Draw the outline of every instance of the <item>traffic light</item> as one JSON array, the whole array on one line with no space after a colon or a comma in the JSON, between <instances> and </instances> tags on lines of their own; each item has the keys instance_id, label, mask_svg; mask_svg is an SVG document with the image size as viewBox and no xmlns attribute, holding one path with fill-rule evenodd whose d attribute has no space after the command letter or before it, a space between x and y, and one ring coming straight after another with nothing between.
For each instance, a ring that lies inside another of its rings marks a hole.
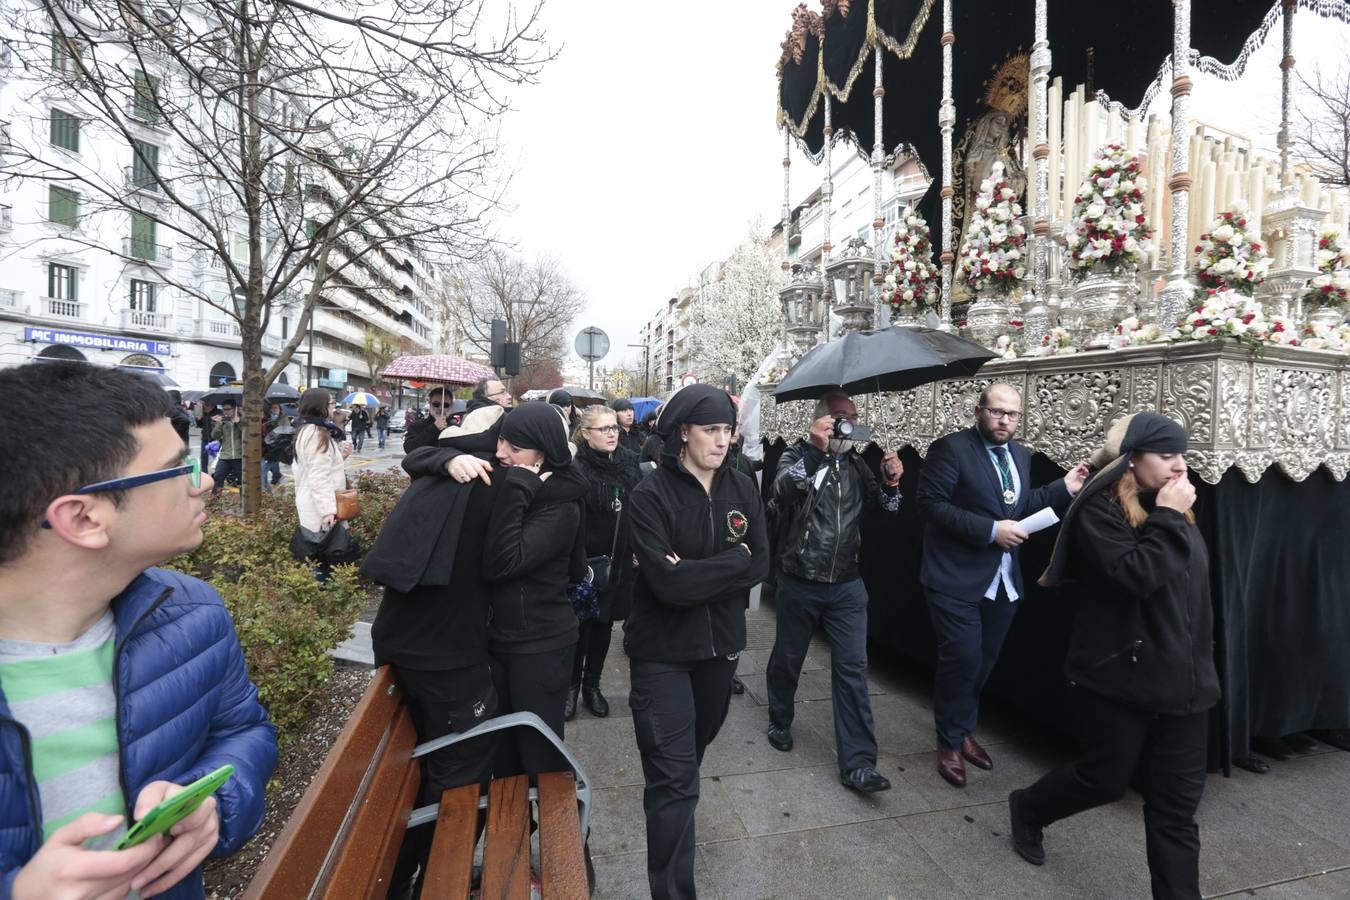
<instances>
[{"instance_id":1,"label":"traffic light","mask_svg":"<svg viewBox=\"0 0 1350 900\"><path fill-rule=\"evenodd\" d=\"M521 369L521 344L517 342L507 342L502 345L502 366L506 375L512 377L518 375Z\"/></svg>"},{"instance_id":2,"label":"traffic light","mask_svg":"<svg viewBox=\"0 0 1350 900\"><path fill-rule=\"evenodd\" d=\"M506 342L507 324L503 319L491 319L490 364L495 370L504 367L504 359L503 350Z\"/></svg>"}]
</instances>

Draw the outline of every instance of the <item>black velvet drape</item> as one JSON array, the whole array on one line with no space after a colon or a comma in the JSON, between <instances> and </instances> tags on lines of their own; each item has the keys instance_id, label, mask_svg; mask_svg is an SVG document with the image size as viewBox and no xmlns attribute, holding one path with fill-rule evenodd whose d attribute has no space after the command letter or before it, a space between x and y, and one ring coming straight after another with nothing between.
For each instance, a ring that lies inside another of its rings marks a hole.
<instances>
[{"instance_id":1,"label":"black velvet drape","mask_svg":"<svg viewBox=\"0 0 1350 900\"><path fill-rule=\"evenodd\" d=\"M1232 469L1214 486L1197 480L1197 521L1210 549L1216 624L1216 658L1225 695L1211 722L1211 767L1226 770L1232 758L1248 755L1251 736L1279 736L1312 728L1350 728L1350 479L1338 483L1321 469L1298 484L1272 468L1254 485ZM1074 610L1067 593L1035 584L1051 553L1054 530L1035 534L1020 551L1026 593L986 692L986 702L1001 704L1044 730L1068 736L1071 732L1062 667ZM934 657L934 639L918 575L922 546L922 521L908 499L897 516L876 516L866 521L862 547L862 573L870 595L869 638L910 662L931 669ZM924 462L911 447L900 451L905 470L900 489L907 499L912 497ZM1039 453L1031 459L1035 485L1063 476L1063 470ZM771 482L783 444L777 441L766 449L765 485ZM870 446L868 456L876 465L880 451Z\"/></svg>"}]
</instances>

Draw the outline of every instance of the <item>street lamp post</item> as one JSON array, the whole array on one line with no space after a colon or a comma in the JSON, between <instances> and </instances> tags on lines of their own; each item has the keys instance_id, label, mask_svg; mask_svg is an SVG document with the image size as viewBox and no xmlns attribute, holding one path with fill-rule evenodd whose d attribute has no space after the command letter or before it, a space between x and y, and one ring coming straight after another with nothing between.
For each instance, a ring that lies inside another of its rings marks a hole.
<instances>
[{"instance_id":1,"label":"street lamp post","mask_svg":"<svg viewBox=\"0 0 1350 900\"><path fill-rule=\"evenodd\" d=\"M644 349L643 393L643 397L650 396L648 391L649 385L648 381L649 375L649 344L645 341L640 344L630 343L626 346L633 347L640 347Z\"/></svg>"}]
</instances>

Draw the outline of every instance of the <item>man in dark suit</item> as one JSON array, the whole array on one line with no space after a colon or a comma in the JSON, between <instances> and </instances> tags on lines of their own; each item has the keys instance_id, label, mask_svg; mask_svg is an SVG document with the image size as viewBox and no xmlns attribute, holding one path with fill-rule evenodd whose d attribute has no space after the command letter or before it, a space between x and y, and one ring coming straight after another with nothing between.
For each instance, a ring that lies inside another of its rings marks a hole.
<instances>
[{"instance_id":1,"label":"man in dark suit","mask_svg":"<svg viewBox=\"0 0 1350 900\"><path fill-rule=\"evenodd\" d=\"M1062 515L1089 472L1083 464L1055 483L1033 489L1030 485L1030 452L1011 440L1021 417L1021 396L1012 386L996 383L984 389L975 408L975 426L946 436L930 445L914 499L926 521L920 579L925 589L938 646L934 699L939 775L958 788L965 785L964 759L983 769L992 768L992 759L973 737L978 717L978 698L993 667L1016 610L1023 584L1016 549L1028 536L1017 522L1049 505Z\"/></svg>"}]
</instances>

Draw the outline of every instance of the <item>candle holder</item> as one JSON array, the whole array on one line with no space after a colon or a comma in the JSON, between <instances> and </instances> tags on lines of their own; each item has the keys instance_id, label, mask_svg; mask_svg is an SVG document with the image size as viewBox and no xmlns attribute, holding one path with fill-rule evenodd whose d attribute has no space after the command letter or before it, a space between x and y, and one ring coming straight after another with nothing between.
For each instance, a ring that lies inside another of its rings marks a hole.
<instances>
[{"instance_id":1,"label":"candle holder","mask_svg":"<svg viewBox=\"0 0 1350 900\"><path fill-rule=\"evenodd\" d=\"M872 281L876 268L876 258L869 244L861 238L853 237L846 242L839 256L830 262L826 274L834 288L834 296L841 301L832 308L842 318L844 332L870 330L873 321L874 305L871 294L873 289Z\"/></svg>"},{"instance_id":2,"label":"candle holder","mask_svg":"<svg viewBox=\"0 0 1350 900\"><path fill-rule=\"evenodd\" d=\"M1262 228L1272 260L1272 267L1264 283L1257 287L1257 297L1277 314L1302 319L1302 295L1310 279L1319 274L1316 263L1317 235L1328 212L1306 205L1296 189L1288 186L1274 198L1262 213ZM1331 321L1329 316L1322 316L1320 320L1327 324L1336 324L1339 320Z\"/></svg>"},{"instance_id":3,"label":"candle holder","mask_svg":"<svg viewBox=\"0 0 1350 900\"><path fill-rule=\"evenodd\" d=\"M793 355L798 358L810 350L818 341L822 325L822 297L824 286L817 267L794 264L787 285L779 291L787 333L793 344Z\"/></svg>"}]
</instances>

